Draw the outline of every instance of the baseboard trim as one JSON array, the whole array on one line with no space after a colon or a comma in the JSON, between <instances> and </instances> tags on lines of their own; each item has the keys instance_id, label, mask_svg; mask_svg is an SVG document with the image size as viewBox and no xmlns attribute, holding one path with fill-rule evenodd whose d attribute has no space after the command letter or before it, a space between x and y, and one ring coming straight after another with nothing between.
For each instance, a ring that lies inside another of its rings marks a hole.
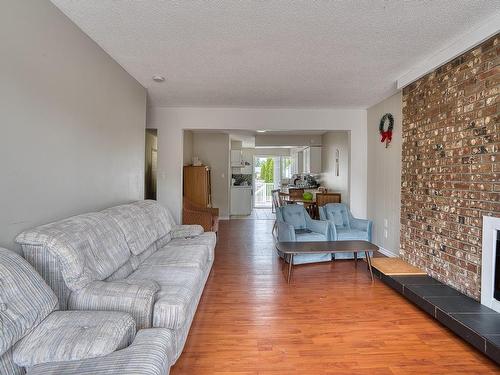
<instances>
[{"instance_id":1,"label":"baseboard trim","mask_svg":"<svg viewBox=\"0 0 500 375\"><path fill-rule=\"evenodd\" d=\"M219 220L230 220L230 217L228 216L219 216Z\"/></svg>"},{"instance_id":2,"label":"baseboard trim","mask_svg":"<svg viewBox=\"0 0 500 375\"><path fill-rule=\"evenodd\" d=\"M394 253L389 250L382 247L378 245L377 245L379 248L379 252L384 255L388 257L398 257L398 255Z\"/></svg>"}]
</instances>

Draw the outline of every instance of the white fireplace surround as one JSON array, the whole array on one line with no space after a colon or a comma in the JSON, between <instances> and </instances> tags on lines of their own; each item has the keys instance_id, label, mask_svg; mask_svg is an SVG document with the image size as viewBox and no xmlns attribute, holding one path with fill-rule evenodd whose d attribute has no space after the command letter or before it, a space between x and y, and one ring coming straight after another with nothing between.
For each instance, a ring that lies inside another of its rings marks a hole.
<instances>
[{"instance_id":1,"label":"white fireplace surround","mask_svg":"<svg viewBox=\"0 0 500 375\"><path fill-rule=\"evenodd\" d=\"M482 304L500 313L500 302L493 297L494 287L494 277L496 257L496 248L497 234L500 229L500 217L483 216L482 245L481 296L481 304Z\"/></svg>"}]
</instances>

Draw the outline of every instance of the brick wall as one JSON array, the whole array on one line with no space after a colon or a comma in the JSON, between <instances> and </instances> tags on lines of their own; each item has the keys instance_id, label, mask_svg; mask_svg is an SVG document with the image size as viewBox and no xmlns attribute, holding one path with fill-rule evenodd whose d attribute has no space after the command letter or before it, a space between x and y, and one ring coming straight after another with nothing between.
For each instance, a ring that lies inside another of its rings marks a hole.
<instances>
[{"instance_id":1,"label":"brick wall","mask_svg":"<svg viewBox=\"0 0 500 375\"><path fill-rule=\"evenodd\" d=\"M432 276L477 299L480 294L482 215L500 216L500 164L498 155L499 141L499 104L500 68L499 64L500 34L492 38L406 87L403 91L403 124L401 210L401 256L412 264L426 270Z\"/></svg>"}]
</instances>

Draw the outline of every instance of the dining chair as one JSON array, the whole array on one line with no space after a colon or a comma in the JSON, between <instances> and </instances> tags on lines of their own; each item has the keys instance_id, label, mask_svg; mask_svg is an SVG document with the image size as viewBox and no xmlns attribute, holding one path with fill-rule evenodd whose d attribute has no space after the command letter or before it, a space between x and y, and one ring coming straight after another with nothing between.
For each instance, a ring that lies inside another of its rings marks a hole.
<instances>
[{"instance_id":1,"label":"dining chair","mask_svg":"<svg viewBox=\"0 0 500 375\"><path fill-rule=\"evenodd\" d=\"M280 201L280 195L279 197L280 190L278 189L274 189L276 190L271 190L272 204L272 211L273 213L276 212L276 209L281 206Z\"/></svg>"},{"instance_id":2,"label":"dining chair","mask_svg":"<svg viewBox=\"0 0 500 375\"><path fill-rule=\"evenodd\" d=\"M279 207L283 206L283 196L286 194L281 193L281 189L274 189L276 190L271 190L272 202L272 213L276 213L279 208ZM274 234L277 229L277 223L276 218L273 226L272 233Z\"/></svg>"},{"instance_id":3,"label":"dining chair","mask_svg":"<svg viewBox=\"0 0 500 375\"><path fill-rule=\"evenodd\" d=\"M329 190L325 187L318 187L318 193L327 193L328 191Z\"/></svg>"}]
</instances>

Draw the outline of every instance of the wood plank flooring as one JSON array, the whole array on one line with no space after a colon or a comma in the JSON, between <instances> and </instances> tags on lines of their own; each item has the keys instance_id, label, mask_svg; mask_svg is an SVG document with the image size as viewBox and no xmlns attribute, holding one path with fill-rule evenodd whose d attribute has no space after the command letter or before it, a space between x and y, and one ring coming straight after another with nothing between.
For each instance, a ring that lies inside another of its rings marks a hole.
<instances>
[{"instance_id":1,"label":"wood plank flooring","mask_svg":"<svg viewBox=\"0 0 500 375\"><path fill-rule=\"evenodd\" d=\"M183 353L171 371L171 375L233 374L237 375L250 374L427 374L498 374L500 368L380 281L371 282L364 263L355 268L351 260L295 267L291 284L287 285L283 274L282 263L275 254L271 232L273 220L232 220L221 222L215 262L199 306Z\"/></svg>"}]
</instances>

